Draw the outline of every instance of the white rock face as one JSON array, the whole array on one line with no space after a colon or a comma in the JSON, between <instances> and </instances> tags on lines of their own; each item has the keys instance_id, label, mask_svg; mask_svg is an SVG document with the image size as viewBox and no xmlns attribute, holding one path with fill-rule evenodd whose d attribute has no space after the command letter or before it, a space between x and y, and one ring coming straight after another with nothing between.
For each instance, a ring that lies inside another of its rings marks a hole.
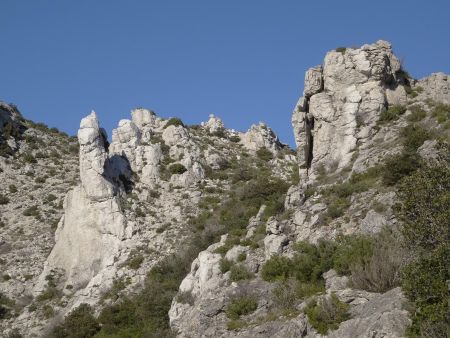
<instances>
[{"instance_id":1,"label":"white rock face","mask_svg":"<svg viewBox=\"0 0 450 338\"><path fill-rule=\"evenodd\" d=\"M177 145L177 144L181 145L185 145L188 143L189 139L189 133L185 127L181 126L176 126L173 125L166 127L162 135L162 137L165 143L170 146Z\"/></svg>"},{"instance_id":2,"label":"white rock face","mask_svg":"<svg viewBox=\"0 0 450 338\"><path fill-rule=\"evenodd\" d=\"M191 271L185 278L180 285L180 292L189 292L195 295L204 294L221 286L224 282L223 276L220 270L220 262L222 258L221 255L213 252L217 245L217 244L210 247L206 250L199 253L198 257L193 262L191 266Z\"/></svg>"},{"instance_id":3,"label":"white rock face","mask_svg":"<svg viewBox=\"0 0 450 338\"><path fill-rule=\"evenodd\" d=\"M298 102L293 114L292 120L298 152L301 178L305 181L316 177L318 170L334 171L341 170L350 164L353 152L357 149L358 143L363 144L365 139L373 134L373 128L382 110L387 108L387 104L400 104L406 100L406 93L398 78L401 62L393 55L390 44L384 41L379 41L371 45L365 45L357 49L347 49L343 52L332 51L326 54L323 66L314 67L306 72L303 97Z\"/></svg>"},{"instance_id":4,"label":"white rock face","mask_svg":"<svg viewBox=\"0 0 450 338\"><path fill-rule=\"evenodd\" d=\"M78 137L80 146L80 173L81 185L88 197L93 200L100 201L110 198L113 194L114 186L104 177L105 167L105 163L108 157L105 147L106 135L104 131L100 129L96 114L93 111L90 115L82 119L78 133Z\"/></svg>"},{"instance_id":5,"label":"white rock face","mask_svg":"<svg viewBox=\"0 0 450 338\"><path fill-rule=\"evenodd\" d=\"M131 114L133 123L139 128L142 129L145 127L156 128L158 127L157 123L158 119L153 111L141 108L137 108L139 109L132 110Z\"/></svg>"},{"instance_id":6,"label":"white rock face","mask_svg":"<svg viewBox=\"0 0 450 338\"><path fill-rule=\"evenodd\" d=\"M223 121L219 118L215 116L213 115L215 114L210 114L209 117L208 121L205 123L202 122L202 126L211 134L217 133L217 132L225 130L225 127Z\"/></svg>"},{"instance_id":7,"label":"white rock face","mask_svg":"<svg viewBox=\"0 0 450 338\"><path fill-rule=\"evenodd\" d=\"M437 73L434 73L429 76L422 79L418 81L418 86L423 87L424 93L418 97L426 97L430 98L435 101L442 102L450 105L450 76L441 72Z\"/></svg>"},{"instance_id":8,"label":"white rock face","mask_svg":"<svg viewBox=\"0 0 450 338\"><path fill-rule=\"evenodd\" d=\"M85 287L93 277L100 273L103 269L113 264L122 240L125 236L126 223L117 198L115 194L116 187L105 177L105 168L108 164L108 155L105 148L106 136L99 126L97 118L94 112L81 121L80 128L78 135L80 146L80 172L81 184L67 194L64 203L64 215L61 219L55 234L56 244L48 257L35 292L40 292L45 286L45 277L54 270L63 272L64 285L71 285L76 289Z\"/></svg>"},{"instance_id":9,"label":"white rock face","mask_svg":"<svg viewBox=\"0 0 450 338\"><path fill-rule=\"evenodd\" d=\"M240 135L242 145L247 149L251 151L256 151L262 148L266 148L274 153L281 149L282 145L278 138L273 131L273 130L263 123L259 123L258 125L252 125L250 129L247 132Z\"/></svg>"}]
</instances>

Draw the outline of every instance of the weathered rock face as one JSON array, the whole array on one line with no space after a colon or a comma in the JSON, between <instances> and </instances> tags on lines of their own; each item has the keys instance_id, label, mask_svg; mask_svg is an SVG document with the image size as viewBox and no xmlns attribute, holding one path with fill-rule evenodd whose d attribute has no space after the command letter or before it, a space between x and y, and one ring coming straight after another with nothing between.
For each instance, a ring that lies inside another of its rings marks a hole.
<instances>
[{"instance_id":1,"label":"weathered rock face","mask_svg":"<svg viewBox=\"0 0 450 338\"><path fill-rule=\"evenodd\" d=\"M241 142L243 146L247 149L251 151L256 151L262 148L266 148L272 152L276 152L282 148L282 145L278 138L273 131L273 130L263 123L259 123L258 125L252 125L250 129L245 133L241 134Z\"/></svg>"},{"instance_id":2,"label":"weathered rock face","mask_svg":"<svg viewBox=\"0 0 450 338\"><path fill-rule=\"evenodd\" d=\"M80 173L81 185L87 196L93 200L102 200L110 198L114 192L113 184L106 179L105 174L105 167L108 157L106 149L106 144L107 140L105 131L100 128L95 112L93 112L87 117L82 119L78 133L78 138L80 145Z\"/></svg>"},{"instance_id":3,"label":"weathered rock face","mask_svg":"<svg viewBox=\"0 0 450 338\"><path fill-rule=\"evenodd\" d=\"M425 99L429 98L435 101L450 104L450 76L446 74L440 72L438 73L434 73L429 76L422 79L417 82L418 86L423 88L423 93L419 93L419 98Z\"/></svg>"},{"instance_id":4,"label":"weathered rock face","mask_svg":"<svg viewBox=\"0 0 450 338\"><path fill-rule=\"evenodd\" d=\"M55 245L49 256L35 292L40 292L45 286L46 277L56 271L62 271L64 285L71 285L76 289L82 288L103 269L113 263L121 243L125 236L125 230L126 224L116 194L119 188L112 183L112 178L107 178L105 174L106 168L109 164L106 148L106 135L100 127L95 113L93 112L81 121L78 137L80 145L80 172L81 184L68 193L64 202L65 212L59 223L55 236Z\"/></svg>"},{"instance_id":5,"label":"weathered rock face","mask_svg":"<svg viewBox=\"0 0 450 338\"><path fill-rule=\"evenodd\" d=\"M381 112L386 109L388 104L398 104L406 101L406 93L402 85L404 79L401 72L400 62L393 54L389 43L381 41L371 45L365 45L357 49L347 49L343 52L333 51L327 53L323 66L317 66L307 71L305 78L304 93L297 104L292 119L298 152L301 175L304 181L308 178L314 180L319 170L341 170L350 164L353 153L364 140L372 135L374 126Z\"/></svg>"},{"instance_id":6,"label":"weathered rock face","mask_svg":"<svg viewBox=\"0 0 450 338\"><path fill-rule=\"evenodd\" d=\"M210 134L215 134L219 132L221 132L225 130L225 126L222 120L214 115L215 114L210 114L207 122L203 122L202 125Z\"/></svg>"}]
</instances>

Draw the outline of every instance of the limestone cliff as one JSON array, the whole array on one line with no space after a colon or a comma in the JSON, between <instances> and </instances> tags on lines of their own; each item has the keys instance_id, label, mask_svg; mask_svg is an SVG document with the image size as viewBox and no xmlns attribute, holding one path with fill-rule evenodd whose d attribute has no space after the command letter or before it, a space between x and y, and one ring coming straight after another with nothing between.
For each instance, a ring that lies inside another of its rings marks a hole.
<instances>
[{"instance_id":1,"label":"limestone cliff","mask_svg":"<svg viewBox=\"0 0 450 338\"><path fill-rule=\"evenodd\" d=\"M221 119L213 115L199 125L187 126L178 118L163 119L144 107L132 110L130 118L120 120L109 141L94 112L82 120L76 139L23 119L14 106L0 103L0 177L6 182L0 189L0 226L6 230L0 235L1 273L0 326L6 335L20 333L26 337L69 336L77 332L78 321L90 326L90 336L185 337L403 337L411 321L398 275L407 254L398 243L397 182L424 162L435 163L449 157L445 145L449 142L450 78L441 72L416 81L404 70L388 42L380 41L357 48L339 48L326 54L323 64L306 70L303 94L294 108L292 119L297 151L281 143L271 128L263 123L252 125L246 133L227 128ZM376 253L379 265L369 266Z\"/></svg>"}]
</instances>

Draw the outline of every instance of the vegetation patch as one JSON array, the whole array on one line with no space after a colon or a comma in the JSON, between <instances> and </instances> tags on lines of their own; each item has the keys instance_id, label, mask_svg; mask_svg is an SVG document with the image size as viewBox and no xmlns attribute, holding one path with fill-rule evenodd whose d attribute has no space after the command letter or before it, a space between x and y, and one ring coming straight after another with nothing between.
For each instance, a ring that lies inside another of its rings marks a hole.
<instances>
[{"instance_id":1,"label":"vegetation patch","mask_svg":"<svg viewBox=\"0 0 450 338\"><path fill-rule=\"evenodd\" d=\"M269 161L273 159L273 155L271 151L264 147L259 149L256 152L257 157L262 160L265 161Z\"/></svg>"},{"instance_id":2,"label":"vegetation patch","mask_svg":"<svg viewBox=\"0 0 450 338\"><path fill-rule=\"evenodd\" d=\"M177 118L170 118L165 125L164 128L166 128L172 125L178 127L176 126L180 126L184 127L184 125L181 119Z\"/></svg>"},{"instance_id":3,"label":"vegetation patch","mask_svg":"<svg viewBox=\"0 0 450 338\"><path fill-rule=\"evenodd\" d=\"M9 198L2 194L0 194L0 205L5 205L9 203Z\"/></svg>"},{"instance_id":4,"label":"vegetation patch","mask_svg":"<svg viewBox=\"0 0 450 338\"><path fill-rule=\"evenodd\" d=\"M239 264L231 266L230 271L230 280L236 282L238 281L250 279L254 277L254 276L244 265Z\"/></svg>"},{"instance_id":5,"label":"vegetation patch","mask_svg":"<svg viewBox=\"0 0 450 338\"><path fill-rule=\"evenodd\" d=\"M448 282L450 278L450 229L448 221L450 217L450 165L446 160L442 163L424 166L402 181L399 187L399 196L401 203L397 213L402 223L401 228L405 245L415 253L415 258L403 269L402 280L402 288L406 295L413 304L412 318L413 322L407 333L409 337L418 337L429 336L444 337L450 335L449 300Z\"/></svg>"},{"instance_id":6,"label":"vegetation patch","mask_svg":"<svg viewBox=\"0 0 450 338\"><path fill-rule=\"evenodd\" d=\"M397 120L398 118L406 112L406 107L399 105L395 105L390 107L386 110L381 113L378 122L377 120L377 125L381 126L393 121Z\"/></svg>"},{"instance_id":7,"label":"vegetation patch","mask_svg":"<svg viewBox=\"0 0 450 338\"><path fill-rule=\"evenodd\" d=\"M348 311L350 306L340 301L336 295L333 293L328 297L324 297L318 300L313 301L306 306L305 312L311 325L321 334L325 335L330 331L336 330L339 326L340 323L350 318Z\"/></svg>"},{"instance_id":8,"label":"vegetation patch","mask_svg":"<svg viewBox=\"0 0 450 338\"><path fill-rule=\"evenodd\" d=\"M61 338L66 337L71 338L92 337L100 330L100 326L98 321L94 316L93 309L87 304L83 303L75 309L67 316L62 324L55 327L49 336L51 338Z\"/></svg>"},{"instance_id":9,"label":"vegetation patch","mask_svg":"<svg viewBox=\"0 0 450 338\"><path fill-rule=\"evenodd\" d=\"M253 312L257 309L257 302L255 298L250 296L244 296L232 299L231 300L225 310L227 317L233 320L237 320L241 316L249 314Z\"/></svg>"},{"instance_id":10,"label":"vegetation patch","mask_svg":"<svg viewBox=\"0 0 450 338\"><path fill-rule=\"evenodd\" d=\"M179 163L173 163L175 164L171 164L168 168L169 173L172 175L177 174L182 174L187 171L186 167L183 165Z\"/></svg>"},{"instance_id":11,"label":"vegetation patch","mask_svg":"<svg viewBox=\"0 0 450 338\"><path fill-rule=\"evenodd\" d=\"M432 111L432 116L436 119L439 124L443 124L447 123L450 119L450 105L439 103L438 102Z\"/></svg>"}]
</instances>

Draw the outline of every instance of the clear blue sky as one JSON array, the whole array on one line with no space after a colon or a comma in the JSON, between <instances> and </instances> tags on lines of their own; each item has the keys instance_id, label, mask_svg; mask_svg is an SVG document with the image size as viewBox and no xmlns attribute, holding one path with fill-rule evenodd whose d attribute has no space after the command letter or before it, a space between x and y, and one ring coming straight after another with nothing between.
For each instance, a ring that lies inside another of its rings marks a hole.
<instances>
[{"instance_id":1,"label":"clear blue sky","mask_svg":"<svg viewBox=\"0 0 450 338\"><path fill-rule=\"evenodd\" d=\"M290 120L292 110L302 91L305 69L321 63L326 52L339 46L356 46L382 39L392 42L397 55L403 59L407 70L417 79L437 70L450 73L450 1L384 1L223 0L162 0L158 1L66 0L0 0L0 100L16 103L26 117L56 127L75 135L81 117L95 109L109 135L120 119L129 117L130 109L140 106L153 109L162 117L177 116L190 124L202 122L212 112L223 118L227 127L245 130L254 122L265 121L278 133L282 141L293 144Z\"/></svg>"}]
</instances>

